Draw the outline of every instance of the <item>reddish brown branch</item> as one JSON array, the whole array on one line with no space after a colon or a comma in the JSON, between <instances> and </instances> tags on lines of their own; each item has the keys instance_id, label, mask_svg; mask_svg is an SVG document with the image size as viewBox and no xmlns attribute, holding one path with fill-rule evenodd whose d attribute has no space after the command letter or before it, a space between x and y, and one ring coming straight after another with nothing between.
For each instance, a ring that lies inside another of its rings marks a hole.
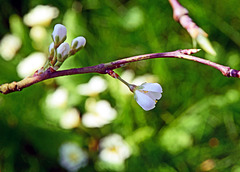
<instances>
[{"instance_id":1,"label":"reddish brown branch","mask_svg":"<svg viewBox=\"0 0 240 172\"><path fill-rule=\"evenodd\" d=\"M95 73L104 74L109 73L109 70L113 70L114 69L123 67L126 64L143 60L151 59L156 58L177 58L189 60L204 64L215 68L220 71L224 76L231 77L235 77L240 78L240 71L231 68L227 66L225 66L212 62L208 60L202 59L198 57L193 56L189 55L200 51L197 49L187 49L183 50L179 50L171 52L159 53L148 54L130 57L111 62L88 67L78 68L66 70L58 71L54 71L50 68L44 72L44 73L31 76L24 79L18 82L7 83L2 85L0 85L0 91L2 94L6 94L17 91L21 91L22 89L30 86L36 83L40 82L44 80L61 76L78 74L91 73Z\"/></svg>"}]
</instances>

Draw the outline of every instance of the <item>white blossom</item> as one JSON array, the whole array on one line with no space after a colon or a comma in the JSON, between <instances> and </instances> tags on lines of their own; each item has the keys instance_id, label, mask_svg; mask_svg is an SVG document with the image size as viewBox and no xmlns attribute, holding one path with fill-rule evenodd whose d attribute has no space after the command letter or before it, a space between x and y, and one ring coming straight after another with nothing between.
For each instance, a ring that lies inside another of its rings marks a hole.
<instances>
[{"instance_id":1,"label":"white blossom","mask_svg":"<svg viewBox=\"0 0 240 172\"><path fill-rule=\"evenodd\" d=\"M64 87L60 87L56 89L53 93L48 95L46 99L46 103L48 107L57 108L63 107L66 106L68 99L68 93L67 89L63 88Z\"/></svg>"},{"instance_id":2,"label":"white blossom","mask_svg":"<svg viewBox=\"0 0 240 172\"><path fill-rule=\"evenodd\" d=\"M138 104L146 111L150 110L154 108L157 101L155 100L159 100L162 96L162 87L157 83L143 83L143 84L135 88L134 93L134 97Z\"/></svg>"},{"instance_id":3,"label":"white blossom","mask_svg":"<svg viewBox=\"0 0 240 172\"><path fill-rule=\"evenodd\" d=\"M25 15L23 19L25 24L28 26L32 27L38 25L44 26L48 26L51 23L52 19L56 18L58 16L59 12L59 11L56 7L52 7L47 5L39 5L34 8L27 14Z\"/></svg>"},{"instance_id":4,"label":"white blossom","mask_svg":"<svg viewBox=\"0 0 240 172\"><path fill-rule=\"evenodd\" d=\"M133 79L131 83L136 85L140 85L145 82L149 83L153 83L158 82L158 77L154 75L146 73L146 74L138 76Z\"/></svg>"},{"instance_id":5,"label":"white blossom","mask_svg":"<svg viewBox=\"0 0 240 172\"><path fill-rule=\"evenodd\" d=\"M47 36L47 32L45 27L41 26L35 26L31 28L30 32L30 36L35 42L39 42L39 43L44 41L44 40Z\"/></svg>"},{"instance_id":6,"label":"white blossom","mask_svg":"<svg viewBox=\"0 0 240 172\"><path fill-rule=\"evenodd\" d=\"M98 94L106 90L107 86L107 85L106 81L99 76L93 76L89 81L89 82L85 84L81 84L77 86L77 90L80 95L91 96L93 96Z\"/></svg>"},{"instance_id":7,"label":"white blossom","mask_svg":"<svg viewBox=\"0 0 240 172\"><path fill-rule=\"evenodd\" d=\"M97 102L93 99L88 99L86 102L86 107L87 111L82 117L82 124L87 127L90 128L99 128L113 121L116 117L117 113L115 109L111 107L111 106L109 102L105 100L101 100Z\"/></svg>"},{"instance_id":8,"label":"white blossom","mask_svg":"<svg viewBox=\"0 0 240 172\"><path fill-rule=\"evenodd\" d=\"M61 24L56 24L54 27L54 29L52 33L52 38L56 46L58 46L66 40L67 34L67 30L65 26Z\"/></svg>"},{"instance_id":9,"label":"white blossom","mask_svg":"<svg viewBox=\"0 0 240 172\"><path fill-rule=\"evenodd\" d=\"M131 151L129 145L124 141L120 135L116 134L112 134L108 136L107 136L100 140L100 145L99 143L100 148L100 152L99 156L101 160L111 164L121 164L131 155Z\"/></svg>"},{"instance_id":10,"label":"white blossom","mask_svg":"<svg viewBox=\"0 0 240 172\"><path fill-rule=\"evenodd\" d=\"M71 129L79 126L80 122L80 116L79 112L76 108L72 108L68 110L63 114L63 115L60 120L60 126L65 129Z\"/></svg>"},{"instance_id":11,"label":"white blossom","mask_svg":"<svg viewBox=\"0 0 240 172\"><path fill-rule=\"evenodd\" d=\"M65 42L61 44L60 45L57 49L57 57L58 61L64 62L63 61L68 57L70 50L70 48L68 43Z\"/></svg>"},{"instance_id":12,"label":"white blossom","mask_svg":"<svg viewBox=\"0 0 240 172\"><path fill-rule=\"evenodd\" d=\"M8 61L12 59L13 59L13 58L18 50L19 50L22 44L22 42L20 38L11 34L6 34L8 35L5 35L2 39L0 43L0 53L3 59Z\"/></svg>"},{"instance_id":13,"label":"white blossom","mask_svg":"<svg viewBox=\"0 0 240 172\"><path fill-rule=\"evenodd\" d=\"M71 46L73 50L78 51L85 46L86 42L86 39L84 37L80 36L72 40Z\"/></svg>"},{"instance_id":14,"label":"white blossom","mask_svg":"<svg viewBox=\"0 0 240 172\"><path fill-rule=\"evenodd\" d=\"M88 157L87 153L80 148L76 143L72 143L71 142L63 144L62 144L59 150L60 160L59 158L60 164L61 166L67 170L71 172L74 172L81 168L86 166L88 161Z\"/></svg>"},{"instance_id":15,"label":"white blossom","mask_svg":"<svg viewBox=\"0 0 240 172\"><path fill-rule=\"evenodd\" d=\"M18 75L22 78L24 78L31 75L32 74L37 70L41 68L44 64L46 60L46 55L44 53L38 52L36 52L29 55L29 56L25 58L19 63L17 67L17 71Z\"/></svg>"}]
</instances>

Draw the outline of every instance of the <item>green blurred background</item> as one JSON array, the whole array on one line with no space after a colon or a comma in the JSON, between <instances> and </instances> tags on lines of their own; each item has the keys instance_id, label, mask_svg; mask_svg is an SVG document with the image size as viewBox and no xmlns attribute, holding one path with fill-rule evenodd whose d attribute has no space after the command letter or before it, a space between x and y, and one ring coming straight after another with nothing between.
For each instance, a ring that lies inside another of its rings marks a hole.
<instances>
[{"instance_id":1,"label":"green blurred background","mask_svg":"<svg viewBox=\"0 0 240 172\"><path fill-rule=\"evenodd\" d=\"M121 83L107 76L100 76L107 81L107 90L91 97L97 100L107 100L117 112L117 117L113 122L100 128L88 128L81 125L72 129L63 129L59 124L62 112L73 107L79 111L81 117L86 111L86 100L90 97L77 94L76 87L80 84L88 82L96 74L86 74L56 78L36 84L19 92L12 93L8 95L0 95L0 172L23 171L66 171L59 164L59 148L62 143L70 141L77 142L89 155L89 161L87 166L79 171L167 171L227 171L240 172L240 139L239 135L240 117L240 80L235 78L229 78L222 76L220 72L208 66L189 61L177 59L154 59L129 65L116 71L120 74L127 70L133 71L136 78L148 74L163 86L163 97L156 105L156 109L146 112L137 104L132 95L127 95L120 91ZM18 76L16 69L19 63L26 57L33 52L39 51L47 54L48 46L51 42L51 33L55 24L60 23L64 24L68 31L68 41L79 35L84 36L87 40L87 45L83 50L65 62L61 69L93 65L135 55L171 51L179 49L192 48L192 40L188 34L172 17L172 9L167 0L150 1L142 0L85 0L79 1L67 0L35 0L7 1L1 0L0 13L0 38L9 33L16 35L22 40L22 46L12 60L7 61L0 57L0 84L15 81L22 79ZM209 34L209 38L217 53L216 58L202 51L196 55L239 70L240 22L240 9L238 0L220 0L216 1L202 0L195 1L187 0L181 0L182 5L187 8L192 19ZM118 133L126 140L132 149L132 153L121 168L114 167L99 163L97 144L93 150L91 144L93 140L97 142L103 137L112 133ZM60 14L49 24L44 27L48 35L39 42L34 41L29 34L31 27L25 25L22 18L32 9L39 4L57 7ZM47 97L60 87L66 89L68 93L68 100L63 106L56 108L49 107L46 103Z\"/></svg>"}]
</instances>

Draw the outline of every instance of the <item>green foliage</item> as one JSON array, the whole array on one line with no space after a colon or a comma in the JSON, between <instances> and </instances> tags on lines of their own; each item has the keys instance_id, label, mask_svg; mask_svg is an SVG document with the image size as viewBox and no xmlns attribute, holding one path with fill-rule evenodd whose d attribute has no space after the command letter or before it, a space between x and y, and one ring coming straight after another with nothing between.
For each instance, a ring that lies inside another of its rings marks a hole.
<instances>
[{"instance_id":1,"label":"green foliage","mask_svg":"<svg viewBox=\"0 0 240 172\"><path fill-rule=\"evenodd\" d=\"M117 117L113 122L102 127L93 129L85 127L81 124L73 129L63 129L59 122L66 111L71 108L75 108L80 112L80 116L87 112L87 104L89 96L78 95L77 86L87 82L96 74L88 74L62 77L48 80L25 89L23 91L0 96L0 171L65 171L59 164L59 146L65 142L77 142L89 155L88 165L79 171L161 171L165 172L186 171L230 171L237 172L240 168L240 147L239 143L240 121L240 80L235 78L227 78L211 67L180 59L155 59L131 64L115 71L121 75L126 70L133 70L136 77L146 74L154 75L156 80L163 88L163 96L156 105L156 109L146 112L140 108L135 101L132 94L127 94L123 84L109 76L102 76L107 82L108 88L102 93L90 96L97 100L106 99L117 112ZM93 65L135 55L159 52L165 52L179 49L192 48L192 40L188 34L172 17L172 10L167 1L97 0L67 1L63 0L53 1L42 1L31 0L18 2L22 5L10 4L10 0L3 2L10 10L5 14L1 4L0 27L0 35L11 33L19 37L22 42L22 46L13 59L9 61L0 58L0 82L2 83L21 80L16 71L18 63L32 52L41 51L46 53L51 42L51 33L55 24L60 23L65 24L68 34L67 43L78 36L84 36L87 41L85 48L65 62L60 69L66 69ZM196 55L205 58L239 69L240 58L238 49L240 45L239 28L240 15L238 7L239 0L200 1L182 0L182 5L186 7L194 21L209 34L209 38L217 53L215 58L202 51ZM110 165L98 160L99 150L91 147L92 139L97 141L112 133L119 133L131 147L132 154L122 165ZM29 35L31 28L23 24L23 16L31 9L41 3L56 6L60 10L59 17L53 20L49 26L45 26L47 37L42 38L42 43L36 42ZM63 88L67 90L67 101L57 107L48 106L46 99L58 88ZM123 78L130 82L134 79Z\"/></svg>"}]
</instances>

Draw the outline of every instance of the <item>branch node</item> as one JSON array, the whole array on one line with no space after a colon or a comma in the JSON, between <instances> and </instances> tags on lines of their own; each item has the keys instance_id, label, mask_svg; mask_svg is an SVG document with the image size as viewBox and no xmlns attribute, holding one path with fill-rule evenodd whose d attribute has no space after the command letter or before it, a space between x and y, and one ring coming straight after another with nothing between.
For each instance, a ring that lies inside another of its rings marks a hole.
<instances>
[{"instance_id":1,"label":"branch node","mask_svg":"<svg viewBox=\"0 0 240 172\"><path fill-rule=\"evenodd\" d=\"M240 71L239 70L231 69L229 71L229 77L235 77L240 78Z\"/></svg>"},{"instance_id":2,"label":"branch node","mask_svg":"<svg viewBox=\"0 0 240 172\"><path fill-rule=\"evenodd\" d=\"M183 49L185 50L180 50L180 53L182 53L186 55L190 55L198 52L202 49Z\"/></svg>"},{"instance_id":3,"label":"branch node","mask_svg":"<svg viewBox=\"0 0 240 172\"><path fill-rule=\"evenodd\" d=\"M183 8L178 8L175 10L174 11L173 16L174 20L178 22L181 17L185 15L188 15L188 10L185 8L181 6Z\"/></svg>"},{"instance_id":4,"label":"branch node","mask_svg":"<svg viewBox=\"0 0 240 172\"><path fill-rule=\"evenodd\" d=\"M1 85L0 89L1 87L0 92L3 94L7 94L11 92L17 91L21 91L20 87L19 89L18 87L18 83L14 81L15 82L9 83L8 83Z\"/></svg>"},{"instance_id":5,"label":"branch node","mask_svg":"<svg viewBox=\"0 0 240 172\"><path fill-rule=\"evenodd\" d=\"M114 78L116 79L119 78L119 75L112 70L108 70L107 68L106 73L108 74Z\"/></svg>"}]
</instances>

